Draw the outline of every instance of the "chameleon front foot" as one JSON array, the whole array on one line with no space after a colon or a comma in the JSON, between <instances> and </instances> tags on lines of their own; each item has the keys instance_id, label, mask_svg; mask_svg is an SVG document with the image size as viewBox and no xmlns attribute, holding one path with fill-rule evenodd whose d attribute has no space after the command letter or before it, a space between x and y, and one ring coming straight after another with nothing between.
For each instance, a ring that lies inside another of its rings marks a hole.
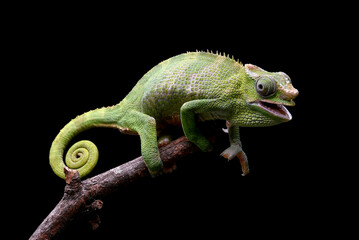
<instances>
[{"instance_id":1,"label":"chameleon front foot","mask_svg":"<svg viewBox=\"0 0 359 240\"><path fill-rule=\"evenodd\" d=\"M222 152L221 155L222 156L228 159L229 160L231 160L237 156L237 154L238 154L243 151L239 144L233 144Z\"/></svg>"},{"instance_id":2,"label":"chameleon front foot","mask_svg":"<svg viewBox=\"0 0 359 240\"><path fill-rule=\"evenodd\" d=\"M152 177L154 178L155 177L163 175L164 171L163 170L163 166L162 162L159 164L154 165L150 166L145 161L148 170L151 176Z\"/></svg>"},{"instance_id":3,"label":"chameleon front foot","mask_svg":"<svg viewBox=\"0 0 359 240\"><path fill-rule=\"evenodd\" d=\"M249 172L249 168L248 161L247 157L242 148L239 144L232 144L232 145L221 153L221 156L230 160L234 159L237 156L240 162L242 170L242 176L244 176L248 174Z\"/></svg>"}]
</instances>

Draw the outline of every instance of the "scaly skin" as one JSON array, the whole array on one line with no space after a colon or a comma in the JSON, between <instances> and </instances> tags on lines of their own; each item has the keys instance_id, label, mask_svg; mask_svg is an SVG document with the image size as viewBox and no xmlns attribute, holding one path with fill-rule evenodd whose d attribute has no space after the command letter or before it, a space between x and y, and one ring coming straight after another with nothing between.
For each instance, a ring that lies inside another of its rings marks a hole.
<instances>
[{"instance_id":1,"label":"scaly skin","mask_svg":"<svg viewBox=\"0 0 359 240\"><path fill-rule=\"evenodd\" d=\"M298 91L293 87L288 76L282 72L271 73L251 64L244 65L228 57L207 52L190 52L190 53L178 55L160 63L143 76L127 96L118 104L114 106L91 111L79 116L71 121L63 128L55 139L50 150L50 164L55 173L61 178L65 178L64 171L63 154L67 145L74 136L82 131L94 127L109 127L116 128L125 133L140 135L142 156L150 172L154 176L160 174L163 170L163 165L159 153L157 143L157 133L170 124L175 125L181 124L186 137L203 151L209 151L213 148L210 143L197 128L198 121L221 119L226 120L230 142L230 146L221 155L231 160L236 156L241 160L243 175L249 172L247 157L243 151L239 136L239 127L253 127L270 126L291 120L291 115L283 105L294 106L293 99L298 95ZM88 141L81 141L77 146L71 147L67 155L66 160L68 167L77 169L82 177L88 174L96 164L98 155L96 146ZM87 155L90 160L85 160Z\"/></svg>"}]
</instances>

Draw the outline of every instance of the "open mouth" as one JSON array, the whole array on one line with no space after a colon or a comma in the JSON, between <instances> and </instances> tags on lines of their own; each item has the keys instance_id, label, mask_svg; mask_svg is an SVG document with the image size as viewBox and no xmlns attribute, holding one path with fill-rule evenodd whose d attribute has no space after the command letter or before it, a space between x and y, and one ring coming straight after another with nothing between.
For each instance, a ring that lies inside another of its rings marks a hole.
<instances>
[{"instance_id":1,"label":"open mouth","mask_svg":"<svg viewBox=\"0 0 359 240\"><path fill-rule=\"evenodd\" d=\"M285 120L288 121L292 119L292 117L290 113L282 104L278 104L273 102L269 102L268 100L259 100L255 102L250 103L260 108L270 114L274 116Z\"/></svg>"}]
</instances>

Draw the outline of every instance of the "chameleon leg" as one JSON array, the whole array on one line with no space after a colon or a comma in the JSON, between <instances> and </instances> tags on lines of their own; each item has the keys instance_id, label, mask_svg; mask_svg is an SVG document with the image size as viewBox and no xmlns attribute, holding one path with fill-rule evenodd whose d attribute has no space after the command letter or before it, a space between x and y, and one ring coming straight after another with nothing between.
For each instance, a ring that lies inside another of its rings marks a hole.
<instances>
[{"instance_id":1,"label":"chameleon leg","mask_svg":"<svg viewBox=\"0 0 359 240\"><path fill-rule=\"evenodd\" d=\"M140 135L141 145L141 151L143 159L148 169L152 176L155 176L161 173L163 169L163 164L161 160L157 144L156 120L152 117L143 113L136 111L129 111L126 116L125 123L129 128L134 130Z\"/></svg>"},{"instance_id":2,"label":"chameleon leg","mask_svg":"<svg viewBox=\"0 0 359 240\"><path fill-rule=\"evenodd\" d=\"M226 123L227 128L226 132L228 133L230 142L230 147L221 153L221 155L229 160L231 160L236 157L239 152L243 151L242 149L242 145L240 141L239 134L239 127L237 126L232 126L227 120Z\"/></svg>"},{"instance_id":3,"label":"chameleon leg","mask_svg":"<svg viewBox=\"0 0 359 240\"><path fill-rule=\"evenodd\" d=\"M230 122L226 121L226 124L229 136L230 142L230 147L225 150L221 153L221 155L229 160L231 160L237 156L240 161L243 174L242 173L243 176L249 173L249 169L247 157L242 148L242 145L240 141L239 132L239 128L240 127L231 125Z\"/></svg>"},{"instance_id":4,"label":"chameleon leg","mask_svg":"<svg viewBox=\"0 0 359 240\"><path fill-rule=\"evenodd\" d=\"M196 120L195 115L210 111L212 110L212 105L213 100L201 99L203 100L195 100L187 102L183 104L180 111L181 119L182 126L184 133L189 140L198 146L201 150L206 152L212 150L212 145L206 137L201 133L199 129L196 125Z\"/></svg>"}]
</instances>

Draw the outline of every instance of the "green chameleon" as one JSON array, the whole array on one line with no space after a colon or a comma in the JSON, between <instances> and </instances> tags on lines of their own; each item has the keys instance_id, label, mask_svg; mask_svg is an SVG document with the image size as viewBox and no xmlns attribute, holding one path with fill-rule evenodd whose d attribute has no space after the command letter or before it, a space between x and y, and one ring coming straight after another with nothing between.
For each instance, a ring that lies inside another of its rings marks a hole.
<instances>
[{"instance_id":1,"label":"green chameleon","mask_svg":"<svg viewBox=\"0 0 359 240\"><path fill-rule=\"evenodd\" d=\"M226 131L229 135L230 145L221 155L230 160L237 156L241 162L243 175L249 172L247 158L242 149L239 134L239 127L254 127L269 126L289 121L292 117L288 110L284 106L294 106L293 99L298 95L298 91L294 88L288 75L282 72L268 72L252 64L243 64L227 56L210 52L197 51L179 55L164 61L153 68L142 77L127 96L118 104L110 107L97 109L83 114L70 121L60 132L53 142L50 151L50 164L54 172L61 178L65 178L63 156L65 149L72 138L79 133L92 127L107 127L119 129L122 133L133 134L139 134L141 142L141 151L144 162L152 176L156 176L164 171L158 148L158 137L168 125L182 125L185 136L203 151L209 151L213 148L210 142L197 127L198 123L202 121L219 119L226 120ZM81 141L76 143L68 150L65 161L68 168L77 169L81 177L89 174L96 164L98 157L98 151L95 145L89 141ZM165 142L169 139L162 138L161 142Z\"/></svg>"}]
</instances>

